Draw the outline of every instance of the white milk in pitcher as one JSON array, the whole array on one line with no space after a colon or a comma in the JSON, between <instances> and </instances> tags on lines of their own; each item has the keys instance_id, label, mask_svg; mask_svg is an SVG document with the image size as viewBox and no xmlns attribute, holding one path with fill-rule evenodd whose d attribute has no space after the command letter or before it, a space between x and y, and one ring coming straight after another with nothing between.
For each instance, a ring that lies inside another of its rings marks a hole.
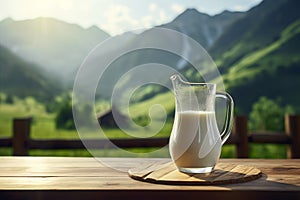
<instances>
[{"instance_id":1,"label":"white milk in pitcher","mask_svg":"<svg viewBox=\"0 0 300 200\"><path fill-rule=\"evenodd\" d=\"M170 153L172 158L176 165L179 169L184 168L201 168L214 167L218 160L220 156L221 151L222 143L215 116L215 112L205 111L185 111L183 112L177 112L175 116L174 123L170 139Z\"/></svg>"}]
</instances>

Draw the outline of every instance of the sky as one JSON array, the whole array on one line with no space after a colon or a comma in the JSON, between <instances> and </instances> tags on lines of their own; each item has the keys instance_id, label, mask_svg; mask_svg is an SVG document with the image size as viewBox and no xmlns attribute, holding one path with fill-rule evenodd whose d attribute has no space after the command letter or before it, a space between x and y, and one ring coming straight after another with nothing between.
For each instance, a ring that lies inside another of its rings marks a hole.
<instances>
[{"instance_id":1,"label":"sky","mask_svg":"<svg viewBox=\"0 0 300 200\"><path fill-rule=\"evenodd\" d=\"M116 35L128 31L139 29L148 28L165 23L169 22L186 9L189 8L195 8L199 11L211 15L217 14L225 10L236 11L246 11L261 2L263 0L0 0L0 20L10 17L16 20L32 19L39 17L51 17L71 23L75 23L85 28L95 25L112 35Z\"/></svg>"}]
</instances>

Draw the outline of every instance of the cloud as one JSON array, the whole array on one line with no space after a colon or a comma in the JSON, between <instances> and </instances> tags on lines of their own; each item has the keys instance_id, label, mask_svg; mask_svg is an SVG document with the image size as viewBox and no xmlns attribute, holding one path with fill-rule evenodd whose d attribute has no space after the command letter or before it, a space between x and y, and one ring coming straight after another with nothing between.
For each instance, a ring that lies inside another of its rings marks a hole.
<instances>
[{"instance_id":1,"label":"cloud","mask_svg":"<svg viewBox=\"0 0 300 200\"><path fill-rule=\"evenodd\" d=\"M239 5L235 5L233 8L234 11L246 11L247 9L247 7L245 6Z\"/></svg>"},{"instance_id":2,"label":"cloud","mask_svg":"<svg viewBox=\"0 0 300 200\"><path fill-rule=\"evenodd\" d=\"M152 12L156 11L158 7L157 4L153 3L152 3L148 6L148 10L151 12Z\"/></svg>"},{"instance_id":3,"label":"cloud","mask_svg":"<svg viewBox=\"0 0 300 200\"><path fill-rule=\"evenodd\" d=\"M104 11L104 20L101 24L101 28L109 32L110 34L115 35L120 34L126 31L139 29L146 28L150 28L156 25L161 25L159 24L165 23L170 20L171 16L167 15L166 11L158 6L157 4L152 3L147 6L148 10L142 17L136 17L131 9L126 5L119 4L115 4Z\"/></svg>"},{"instance_id":4,"label":"cloud","mask_svg":"<svg viewBox=\"0 0 300 200\"><path fill-rule=\"evenodd\" d=\"M151 12L143 18L147 19L148 25L152 26L157 25L164 23L169 20L170 20L170 17L167 15L165 10L161 7L156 4L152 3L147 7L150 9L147 9Z\"/></svg>"},{"instance_id":5,"label":"cloud","mask_svg":"<svg viewBox=\"0 0 300 200\"><path fill-rule=\"evenodd\" d=\"M146 28L151 28L149 27L153 26L154 18L152 15L149 15L142 17L141 22L144 26Z\"/></svg>"},{"instance_id":6,"label":"cloud","mask_svg":"<svg viewBox=\"0 0 300 200\"><path fill-rule=\"evenodd\" d=\"M232 10L237 11L245 11L249 10L249 8L253 7L253 6L258 4L263 0L251 0L246 4L238 4L234 5Z\"/></svg>"},{"instance_id":7,"label":"cloud","mask_svg":"<svg viewBox=\"0 0 300 200\"><path fill-rule=\"evenodd\" d=\"M137 28L140 24L138 20L132 17L130 8L127 6L119 4L116 5L112 6L110 6L104 13L104 17L105 21L101 24L103 24L102 27L104 29L109 30L110 33L115 34L119 34L123 32L125 30Z\"/></svg>"},{"instance_id":8,"label":"cloud","mask_svg":"<svg viewBox=\"0 0 300 200\"><path fill-rule=\"evenodd\" d=\"M251 4L255 5L261 2L263 0L252 0Z\"/></svg>"},{"instance_id":9,"label":"cloud","mask_svg":"<svg viewBox=\"0 0 300 200\"><path fill-rule=\"evenodd\" d=\"M185 10L186 7L194 7L205 13L214 14L218 13L225 9L233 10L244 11L261 2L263 0L249 0L221 1L207 1L203 0L195 1L183 1L179 0L173 1L161 1L157 0L151 1L145 1L133 0L127 1L117 0L113 1L101 0L87 0L85 1L69 0L0 0L0 20L1 20L7 17L11 17L16 20L20 20L42 16L45 17L52 17L63 20L70 23L76 23L86 28L96 25L113 35L121 33L125 31L143 28L147 28L169 22Z\"/></svg>"},{"instance_id":10,"label":"cloud","mask_svg":"<svg viewBox=\"0 0 300 200\"><path fill-rule=\"evenodd\" d=\"M159 20L156 22L161 23L162 23L166 21L168 18L165 12L166 11L161 10L159 13Z\"/></svg>"},{"instance_id":11,"label":"cloud","mask_svg":"<svg viewBox=\"0 0 300 200\"><path fill-rule=\"evenodd\" d=\"M184 7L180 5L175 3L176 4L172 4L171 7L171 8L175 13L179 13L178 14L183 12L184 11Z\"/></svg>"}]
</instances>

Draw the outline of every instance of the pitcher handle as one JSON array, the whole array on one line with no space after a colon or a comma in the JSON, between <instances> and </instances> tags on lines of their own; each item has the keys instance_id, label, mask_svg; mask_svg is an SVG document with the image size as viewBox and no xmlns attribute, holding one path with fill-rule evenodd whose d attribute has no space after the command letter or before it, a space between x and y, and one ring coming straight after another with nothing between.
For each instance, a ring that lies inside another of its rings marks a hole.
<instances>
[{"instance_id":1,"label":"pitcher handle","mask_svg":"<svg viewBox=\"0 0 300 200\"><path fill-rule=\"evenodd\" d=\"M232 129L233 123L233 113L234 103L232 98L228 93L224 92L217 92L216 95L216 97L219 97L225 99L227 103L228 109L226 110L226 114L225 123L223 129L223 131L221 133L222 145L224 144L229 137Z\"/></svg>"}]
</instances>

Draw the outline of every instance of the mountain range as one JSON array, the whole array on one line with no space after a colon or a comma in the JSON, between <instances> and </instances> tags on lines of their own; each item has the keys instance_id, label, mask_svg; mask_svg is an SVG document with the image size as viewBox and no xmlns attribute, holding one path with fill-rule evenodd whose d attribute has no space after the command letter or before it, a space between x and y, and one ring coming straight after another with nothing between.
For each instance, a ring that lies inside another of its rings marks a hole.
<instances>
[{"instance_id":1,"label":"mountain range","mask_svg":"<svg viewBox=\"0 0 300 200\"><path fill-rule=\"evenodd\" d=\"M27 61L32 62L38 65L49 73L59 77L64 82L68 82L73 81L76 72L87 54L98 44L110 36L110 35L95 26L85 29L75 24L67 23L57 19L40 17L40 18L18 21L8 18L0 22L0 43L10 49L14 53Z\"/></svg>"},{"instance_id":2,"label":"mountain range","mask_svg":"<svg viewBox=\"0 0 300 200\"><path fill-rule=\"evenodd\" d=\"M159 27L172 29L186 34L201 44L213 58L221 73L227 90L234 98L236 106L241 114L249 114L253 103L263 96L278 100L282 106L291 105L296 110L300 111L300 95L295 89L300 87L300 14L298 10L300 2L296 0L283 0L279 1L265 0L258 5L246 12L235 12L225 11L213 17L193 9L186 10L169 23L158 26ZM14 54L21 57L28 62L35 63L33 71L39 70L38 74L53 74L64 82L71 82L74 78L77 69L89 51L97 44L109 37L108 34L96 27L84 29L74 24L69 24L52 18L39 18L30 20L18 21L7 19L0 22L0 44L11 50L10 55ZM112 64L111 70L106 71L106 75L103 81L98 84L106 90L111 90L118 79L133 67L144 63L155 62L167 65L185 74L190 81L199 81L199 76L188 62L181 62L182 58L169 53L147 49L139 52L132 52L124 58L121 58ZM134 44L143 42L141 38L153 30L150 29L139 34L127 33L121 37L127 38L129 46ZM153 88L140 95L140 100L151 97L165 91ZM119 48L123 48L121 44L114 48L106 50L107 55L111 55ZM160 41L170 40L170 38L162 37ZM3 81L8 88L9 82ZM1 72L9 68L1 68ZM4 55L1 59L8 60Z\"/></svg>"},{"instance_id":3,"label":"mountain range","mask_svg":"<svg viewBox=\"0 0 300 200\"><path fill-rule=\"evenodd\" d=\"M232 24L228 29L216 42L209 51L217 64L223 76L225 84L229 92L234 96L237 105L242 113L249 113L252 105L261 96L265 96L271 99L279 100L282 106L291 105L299 110L300 94L291 88L300 88L300 13L297 8L300 6L300 2L296 0L283 0L275 2L271 0L265 0L261 3L247 12L246 16Z\"/></svg>"},{"instance_id":4,"label":"mountain range","mask_svg":"<svg viewBox=\"0 0 300 200\"><path fill-rule=\"evenodd\" d=\"M35 97L38 101L48 102L54 99L55 95L59 95L62 91L63 88L59 86L55 80L49 77L45 76L40 67L33 63L28 62L17 56L13 53L7 48L0 45L0 92L8 95L21 97L22 98L29 96Z\"/></svg>"},{"instance_id":5,"label":"mountain range","mask_svg":"<svg viewBox=\"0 0 300 200\"><path fill-rule=\"evenodd\" d=\"M159 31L155 28L169 29L183 33L199 43L203 48L207 48L211 47L227 28L231 24L244 16L244 13L238 12L233 12L225 11L217 15L213 16L198 12L196 9L188 9L170 22L147 30L137 35L131 36L129 40L127 34L119 36L122 42L118 43L117 50L133 49L137 46L150 46L159 44L166 47L177 49L181 55L190 54L185 48L189 49L184 37L180 36L175 36L171 33L172 37L164 31ZM103 98L109 98L111 95L114 87L121 76L128 72L135 67L150 63L158 63L180 71L184 68L193 68L181 57L171 52L158 48L147 48L149 47L140 49L137 51L130 51L124 55L120 55L117 60L113 62L105 72L105 75L101 77L99 84L98 91ZM160 87L151 85L146 89L140 91L140 93L133 97L134 101L144 100L147 98L153 97L155 93L159 93L166 90ZM113 50L107 50L100 55L94 56L95 57L112 57L117 51ZM131 77L127 74L127 80L131 80L135 77ZM96 66L99 62L96 58L94 62ZM166 78L166 83L171 81L167 78ZM126 85L124 82L122 85ZM89 75L91 78L92 74Z\"/></svg>"},{"instance_id":6,"label":"mountain range","mask_svg":"<svg viewBox=\"0 0 300 200\"><path fill-rule=\"evenodd\" d=\"M215 42L226 30L232 23L240 19L246 15L242 12L231 12L226 10L219 14L212 16L202 13L193 8L191 8L186 10L175 18L174 20L166 24L161 25L160 27L167 28L181 32L196 40L198 42L206 49L210 48Z\"/></svg>"}]
</instances>

